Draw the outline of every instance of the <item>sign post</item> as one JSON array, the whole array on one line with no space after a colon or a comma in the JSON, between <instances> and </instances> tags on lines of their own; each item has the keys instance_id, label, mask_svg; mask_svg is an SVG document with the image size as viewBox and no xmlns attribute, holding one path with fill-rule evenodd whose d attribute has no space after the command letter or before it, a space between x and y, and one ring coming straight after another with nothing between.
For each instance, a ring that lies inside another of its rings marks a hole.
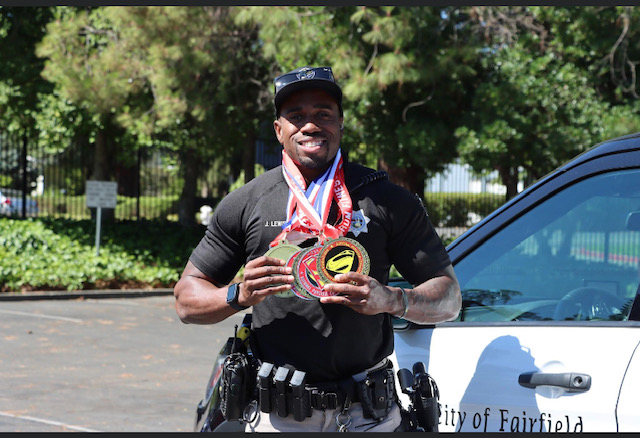
<instances>
[{"instance_id":1,"label":"sign post","mask_svg":"<svg viewBox=\"0 0 640 438\"><path fill-rule=\"evenodd\" d=\"M117 200L117 182L86 180L86 206L89 208L96 208L96 256L100 255L99 254L101 224L102 208L115 208Z\"/></svg>"}]
</instances>

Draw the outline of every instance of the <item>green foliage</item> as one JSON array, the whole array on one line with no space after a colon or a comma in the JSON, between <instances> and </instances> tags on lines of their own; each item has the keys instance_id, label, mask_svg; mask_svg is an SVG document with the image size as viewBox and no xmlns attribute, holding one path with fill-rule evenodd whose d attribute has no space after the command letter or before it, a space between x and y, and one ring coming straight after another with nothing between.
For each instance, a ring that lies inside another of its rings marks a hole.
<instances>
[{"instance_id":1,"label":"green foliage","mask_svg":"<svg viewBox=\"0 0 640 438\"><path fill-rule=\"evenodd\" d=\"M78 219L88 219L92 216L90 209L86 207L86 195L75 195L57 196L52 193L48 193L44 196L36 198L38 203L40 213L39 216L44 217ZM178 195L169 195L165 196L140 196L139 203L141 215L147 219L170 220L176 213L176 207L178 200ZM114 214L116 219L124 219L135 217L138 206L138 202L137 198L118 195Z\"/></svg>"},{"instance_id":2,"label":"green foliage","mask_svg":"<svg viewBox=\"0 0 640 438\"><path fill-rule=\"evenodd\" d=\"M239 176L229 188L229 192L230 192L244 185L245 183L245 179L244 170L242 170ZM255 176L257 177L265 172L265 170L263 166L259 164L255 164L254 167Z\"/></svg>"},{"instance_id":3,"label":"green foliage","mask_svg":"<svg viewBox=\"0 0 640 438\"><path fill-rule=\"evenodd\" d=\"M270 102L259 96L264 93L261 81L267 82L267 74L253 27L234 25L235 8L206 6L190 7L132 7L65 8L58 19L49 23L46 35L35 52L46 61L43 75L56 85L57 98L44 103L43 113L52 116L60 115L64 121L60 126L42 121L41 126L46 132L42 137L53 137L54 141L71 132L76 134L82 123L89 135L96 135L96 147L101 134L108 136L106 144L112 146L116 136L119 147L138 148L160 144L179 152L184 185L183 197L194 197L198 178L205 177L209 163L222 159L235 164L259 123L271 111ZM180 210L186 223L195 212ZM114 166L107 166L99 169L106 174ZM101 164L101 157L96 153L96 163ZM114 175L105 174L101 179L108 179ZM236 164L233 174L240 172Z\"/></svg>"},{"instance_id":4,"label":"green foliage","mask_svg":"<svg viewBox=\"0 0 640 438\"><path fill-rule=\"evenodd\" d=\"M244 149L253 142L259 124L272 118L272 78L277 74L302 65L331 65L345 93L345 134L342 145L349 157L376 166L410 169L419 182L459 157L479 174L497 170L512 197L523 169L532 180L600 140L636 131L640 123L636 68L640 54L640 8L631 6L406 6L277 6L261 7L209 6L167 7L59 6L55 7L0 7L0 125L2 130L28 132L49 153L59 153L72 142L82 142L102 166L94 166L93 177L112 178L116 150L161 147L179 152L175 163L182 178L171 194L194 198L198 188L220 197L239 176ZM180 217L195 218L190 202L181 202ZM83 185L68 180L68 190L80 195ZM75 170L74 181L83 181L91 169Z\"/></svg>"},{"instance_id":5,"label":"green foliage","mask_svg":"<svg viewBox=\"0 0 640 438\"><path fill-rule=\"evenodd\" d=\"M640 8L633 6L582 6L580 7L541 7L531 8L533 16L547 27L551 36L549 43L553 51L560 54L566 61L574 63L591 75L592 85L604 99L614 105L619 105L638 98L638 77L636 69L640 55L640 47L637 42L640 37Z\"/></svg>"},{"instance_id":6,"label":"green foliage","mask_svg":"<svg viewBox=\"0 0 640 438\"><path fill-rule=\"evenodd\" d=\"M514 46L497 50L494 55L485 57L486 79L476 90L472 106L465 125L457 129L456 135L459 139L459 151L463 162L468 163L478 173L492 169L498 170L510 197L515 193L515 187L518 181L518 168L524 168L535 180L602 139L604 131L603 121L609 106L600 100L591 86L585 73L572 64L559 59L551 53L533 57L518 43Z\"/></svg>"},{"instance_id":7,"label":"green foliage","mask_svg":"<svg viewBox=\"0 0 640 438\"><path fill-rule=\"evenodd\" d=\"M423 176L440 171L456 154L453 131L466 104L465 89L475 73L474 65L478 56L471 39L461 39L468 32L458 23L459 15L451 14L443 21L440 7L357 7L246 7L237 16L245 22L252 21L259 24L265 57L273 58L283 71L304 65L331 65L344 91L345 133L343 144L346 150L376 158L376 167L381 159L393 167L413 167Z\"/></svg>"},{"instance_id":8,"label":"green foliage","mask_svg":"<svg viewBox=\"0 0 640 438\"><path fill-rule=\"evenodd\" d=\"M45 25L51 19L54 8L50 7L14 7L0 6L0 121L5 131L16 131L33 133L37 112L37 103L40 95L50 93L54 86L40 76L43 64L42 60L38 59L34 53L33 46L45 35Z\"/></svg>"},{"instance_id":9,"label":"green foliage","mask_svg":"<svg viewBox=\"0 0 640 438\"><path fill-rule=\"evenodd\" d=\"M0 218L0 291L122 288L172 287L179 278L190 253L203 235L204 227L185 228L175 223L160 221L120 222L102 224L99 256L95 255L95 222L90 220L32 219L23 220Z\"/></svg>"}]
</instances>

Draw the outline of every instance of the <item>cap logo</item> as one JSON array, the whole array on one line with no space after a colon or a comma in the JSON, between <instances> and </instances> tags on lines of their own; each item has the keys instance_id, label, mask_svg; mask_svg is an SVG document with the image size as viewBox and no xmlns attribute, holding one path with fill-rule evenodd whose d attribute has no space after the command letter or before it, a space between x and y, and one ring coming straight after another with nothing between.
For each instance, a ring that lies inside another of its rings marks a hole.
<instances>
[{"instance_id":1,"label":"cap logo","mask_svg":"<svg viewBox=\"0 0 640 438\"><path fill-rule=\"evenodd\" d=\"M315 71L311 69L307 68L305 68L296 74L296 75L299 80L304 80L313 79L315 76Z\"/></svg>"}]
</instances>

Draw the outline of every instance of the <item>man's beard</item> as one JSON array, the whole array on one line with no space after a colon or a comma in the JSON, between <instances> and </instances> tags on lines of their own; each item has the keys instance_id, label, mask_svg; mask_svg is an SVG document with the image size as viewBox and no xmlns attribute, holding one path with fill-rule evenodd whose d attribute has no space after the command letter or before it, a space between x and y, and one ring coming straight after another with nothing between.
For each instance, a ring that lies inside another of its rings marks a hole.
<instances>
[{"instance_id":1,"label":"man's beard","mask_svg":"<svg viewBox=\"0 0 640 438\"><path fill-rule=\"evenodd\" d=\"M309 169L321 169L329 166L333 161L335 157L329 157L329 153L327 149L324 153L325 154L312 156L312 157L300 154L300 148L297 151L297 160L300 165L304 168Z\"/></svg>"}]
</instances>

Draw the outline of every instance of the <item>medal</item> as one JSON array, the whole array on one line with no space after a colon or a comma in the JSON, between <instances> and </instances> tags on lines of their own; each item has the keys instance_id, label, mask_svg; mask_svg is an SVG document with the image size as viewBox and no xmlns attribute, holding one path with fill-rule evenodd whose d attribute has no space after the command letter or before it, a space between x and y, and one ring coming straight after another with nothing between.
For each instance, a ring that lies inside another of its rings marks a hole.
<instances>
[{"instance_id":1,"label":"medal","mask_svg":"<svg viewBox=\"0 0 640 438\"><path fill-rule=\"evenodd\" d=\"M286 266L292 268L292 272L294 273L294 282L291 286L291 290L292 296L296 296L300 298L307 299L312 299L307 296L302 294L299 290L300 286L297 285L297 281L295 279L295 270L293 267L294 263L301 252L305 251L305 249L301 249L291 256L288 261Z\"/></svg>"},{"instance_id":2,"label":"medal","mask_svg":"<svg viewBox=\"0 0 640 438\"><path fill-rule=\"evenodd\" d=\"M322 247L318 255L317 269L321 279L324 283L335 282L335 276L349 272L355 272L368 275L370 268L370 260L368 254L363 246L356 240L344 237L328 240Z\"/></svg>"},{"instance_id":3,"label":"medal","mask_svg":"<svg viewBox=\"0 0 640 438\"><path fill-rule=\"evenodd\" d=\"M317 256L322 248L319 246L314 246L303 250L296 255L292 268L293 270L295 290L296 295L305 299L316 299L322 296L328 296L322 289L323 283L317 271Z\"/></svg>"},{"instance_id":4,"label":"medal","mask_svg":"<svg viewBox=\"0 0 640 438\"><path fill-rule=\"evenodd\" d=\"M289 244L280 243L276 246L270 248L264 255L275 258L289 262L294 257L292 256L301 250L298 246ZM278 297L292 297L296 295L292 290L280 292L274 295ZM275 286L280 285L284 283L277 283L272 285ZM291 266L288 262L287 266Z\"/></svg>"},{"instance_id":5,"label":"medal","mask_svg":"<svg viewBox=\"0 0 640 438\"><path fill-rule=\"evenodd\" d=\"M301 249L301 248L295 245L281 243L276 246L270 248L264 255L286 261L288 261L291 256Z\"/></svg>"}]
</instances>

